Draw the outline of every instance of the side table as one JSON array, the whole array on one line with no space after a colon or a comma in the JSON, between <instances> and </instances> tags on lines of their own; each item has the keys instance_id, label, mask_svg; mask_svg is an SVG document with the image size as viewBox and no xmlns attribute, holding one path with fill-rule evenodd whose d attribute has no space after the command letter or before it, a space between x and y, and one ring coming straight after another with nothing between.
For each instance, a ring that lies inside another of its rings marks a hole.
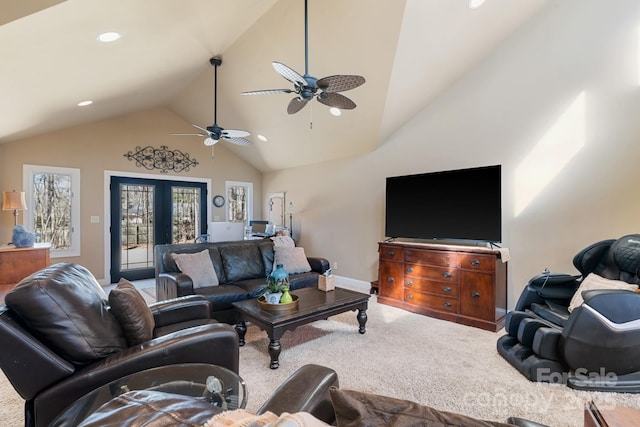
<instances>
[{"instance_id":1,"label":"side table","mask_svg":"<svg viewBox=\"0 0 640 427\"><path fill-rule=\"evenodd\" d=\"M626 407L616 407L609 409L599 409L594 401L589 401L585 403L584 418L584 427L628 427L637 426L640 421L640 410Z\"/></svg>"}]
</instances>

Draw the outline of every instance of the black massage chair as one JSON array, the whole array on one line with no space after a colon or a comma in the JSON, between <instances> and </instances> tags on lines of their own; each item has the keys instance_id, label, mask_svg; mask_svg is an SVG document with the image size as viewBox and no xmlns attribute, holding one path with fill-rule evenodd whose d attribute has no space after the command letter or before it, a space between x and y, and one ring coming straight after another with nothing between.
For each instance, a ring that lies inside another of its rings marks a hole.
<instances>
[{"instance_id":1,"label":"black massage chair","mask_svg":"<svg viewBox=\"0 0 640 427\"><path fill-rule=\"evenodd\" d=\"M497 345L498 353L530 380L540 382L562 383L579 390L640 393L640 293L616 289L594 289L581 292L584 302L569 312L569 303L583 280L592 272L603 278L618 281L613 285L640 284L640 234L631 234L616 240L606 240L595 243L579 252L573 259L573 264L581 274L576 276L552 273L547 270L531 279L521 295L514 310L507 314L505 325L506 334L498 339Z\"/></svg>"}]
</instances>

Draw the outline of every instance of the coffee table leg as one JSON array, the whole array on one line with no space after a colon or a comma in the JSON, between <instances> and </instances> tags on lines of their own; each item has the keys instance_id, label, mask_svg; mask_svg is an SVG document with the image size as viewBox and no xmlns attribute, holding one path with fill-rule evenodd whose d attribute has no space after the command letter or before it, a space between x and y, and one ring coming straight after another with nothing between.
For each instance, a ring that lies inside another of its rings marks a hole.
<instances>
[{"instance_id":1,"label":"coffee table leg","mask_svg":"<svg viewBox=\"0 0 640 427\"><path fill-rule=\"evenodd\" d=\"M365 309L358 309L357 319L359 324L359 333L363 335L366 331L365 325L367 321L368 318Z\"/></svg>"},{"instance_id":2,"label":"coffee table leg","mask_svg":"<svg viewBox=\"0 0 640 427\"><path fill-rule=\"evenodd\" d=\"M278 369L279 365L279 355L281 351L281 347L280 340L271 338L268 348L268 351L271 359L270 366L271 369Z\"/></svg>"},{"instance_id":3,"label":"coffee table leg","mask_svg":"<svg viewBox=\"0 0 640 427\"><path fill-rule=\"evenodd\" d=\"M236 324L236 328L235 328L239 338L239 346L244 346L245 344L245 337L247 329L246 324L244 320L240 320L240 322Z\"/></svg>"}]
</instances>

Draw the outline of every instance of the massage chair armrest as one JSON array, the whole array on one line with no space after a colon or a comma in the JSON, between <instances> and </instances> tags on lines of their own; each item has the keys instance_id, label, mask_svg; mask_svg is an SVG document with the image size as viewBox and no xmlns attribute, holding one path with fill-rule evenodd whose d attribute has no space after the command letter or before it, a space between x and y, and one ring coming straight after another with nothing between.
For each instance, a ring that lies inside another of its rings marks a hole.
<instances>
[{"instance_id":1,"label":"massage chair armrest","mask_svg":"<svg viewBox=\"0 0 640 427\"><path fill-rule=\"evenodd\" d=\"M521 311L527 309L534 303L544 303L547 299L560 304L568 305L580 283L580 276L555 273L542 273L532 278L527 285L520 296L515 308L515 310Z\"/></svg>"},{"instance_id":2,"label":"massage chair armrest","mask_svg":"<svg viewBox=\"0 0 640 427\"><path fill-rule=\"evenodd\" d=\"M183 322L200 319L210 319L211 312L210 303L204 296L198 295L191 295L180 297L159 302L149 305L154 318L156 328Z\"/></svg>"},{"instance_id":3,"label":"massage chair armrest","mask_svg":"<svg viewBox=\"0 0 640 427\"><path fill-rule=\"evenodd\" d=\"M637 293L625 290L591 290L582 292L584 303L603 316L615 323L620 324L629 322L640 319L640 293Z\"/></svg>"},{"instance_id":4,"label":"massage chair armrest","mask_svg":"<svg viewBox=\"0 0 640 427\"><path fill-rule=\"evenodd\" d=\"M335 415L329 391L330 387L339 387L338 375L333 369L313 364L308 364L301 367L284 381L258 410L256 414L262 414L269 411L279 415L283 413L307 412L328 424L332 424L335 420Z\"/></svg>"},{"instance_id":5,"label":"massage chair armrest","mask_svg":"<svg viewBox=\"0 0 640 427\"><path fill-rule=\"evenodd\" d=\"M50 387L35 397L34 406L39 425L47 425L69 405L87 393L112 381L145 369L174 364L193 363L204 363L222 366L237 373L239 369L239 353L238 336L232 325L222 324L209 324L181 330L121 351L81 369L74 375Z\"/></svg>"},{"instance_id":6,"label":"massage chair armrest","mask_svg":"<svg viewBox=\"0 0 640 427\"><path fill-rule=\"evenodd\" d=\"M328 260L324 258L316 257L307 257L307 259L312 269L312 271L322 274L330 268L330 264Z\"/></svg>"},{"instance_id":7,"label":"massage chair armrest","mask_svg":"<svg viewBox=\"0 0 640 427\"><path fill-rule=\"evenodd\" d=\"M157 297L159 301L178 297L188 295L194 294L193 282L190 276L180 272L159 273L156 278L156 285Z\"/></svg>"}]
</instances>

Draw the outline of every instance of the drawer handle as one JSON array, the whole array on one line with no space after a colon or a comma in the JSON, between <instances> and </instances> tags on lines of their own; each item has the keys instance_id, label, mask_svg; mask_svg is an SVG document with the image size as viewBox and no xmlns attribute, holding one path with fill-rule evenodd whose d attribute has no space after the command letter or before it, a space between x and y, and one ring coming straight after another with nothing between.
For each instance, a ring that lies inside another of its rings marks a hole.
<instances>
[{"instance_id":1,"label":"drawer handle","mask_svg":"<svg viewBox=\"0 0 640 427\"><path fill-rule=\"evenodd\" d=\"M478 298L480 297L480 293L478 292L472 292L471 295L473 298Z\"/></svg>"},{"instance_id":2,"label":"drawer handle","mask_svg":"<svg viewBox=\"0 0 640 427\"><path fill-rule=\"evenodd\" d=\"M453 305L449 302L446 302L442 305L445 307L449 308Z\"/></svg>"},{"instance_id":3,"label":"drawer handle","mask_svg":"<svg viewBox=\"0 0 640 427\"><path fill-rule=\"evenodd\" d=\"M407 272L411 273L412 271L413 273L413 268L411 267L410 266L407 270Z\"/></svg>"},{"instance_id":4,"label":"drawer handle","mask_svg":"<svg viewBox=\"0 0 640 427\"><path fill-rule=\"evenodd\" d=\"M408 280L406 283L407 286L412 286L413 284L412 280Z\"/></svg>"},{"instance_id":5,"label":"drawer handle","mask_svg":"<svg viewBox=\"0 0 640 427\"><path fill-rule=\"evenodd\" d=\"M443 275L444 278L451 278L452 276L453 275L449 272L445 272Z\"/></svg>"},{"instance_id":6,"label":"drawer handle","mask_svg":"<svg viewBox=\"0 0 640 427\"><path fill-rule=\"evenodd\" d=\"M452 290L452 288L450 287L445 287L442 289L446 292L450 293Z\"/></svg>"},{"instance_id":7,"label":"drawer handle","mask_svg":"<svg viewBox=\"0 0 640 427\"><path fill-rule=\"evenodd\" d=\"M480 265L480 261L476 259L475 259L471 261L471 265L474 266L478 266Z\"/></svg>"},{"instance_id":8,"label":"drawer handle","mask_svg":"<svg viewBox=\"0 0 640 427\"><path fill-rule=\"evenodd\" d=\"M392 277L388 277L387 280L387 282L394 282L394 278Z\"/></svg>"},{"instance_id":9,"label":"drawer handle","mask_svg":"<svg viewBox=\"0 0 640 427\"><path fill-rule=\"evenodd\" d=\"M407 294L407 299L413 299L413 295L411 294Z\"/></svg>"},{"instance_id":10,"label":"drawer handle","mask_svg":"<svg viewBox=\"0 0 640 427\"><path fill-rule=\"evenodd\" d=\"M388 255L392 257L395 255L395 252L391 251L387 253L389 254Z\"/></svg>"}]
</instances>

